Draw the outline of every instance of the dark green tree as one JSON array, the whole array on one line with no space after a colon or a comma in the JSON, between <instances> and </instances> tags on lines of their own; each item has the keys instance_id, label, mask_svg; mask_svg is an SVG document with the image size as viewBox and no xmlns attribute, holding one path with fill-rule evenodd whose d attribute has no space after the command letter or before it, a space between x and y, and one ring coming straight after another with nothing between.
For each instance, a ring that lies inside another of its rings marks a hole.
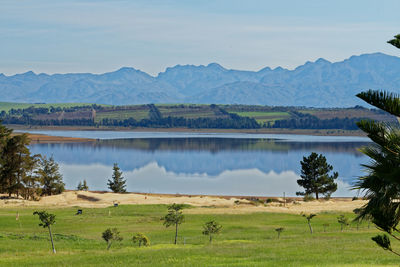
<instances>
[{"instance_id":1,"label":"dark green tree","mask_svg":"<svg viewBox=\"0 0 400 267\"><path fill-rule=\"evenodd\" d=\"M108 228L102 233L102 237L107 243L107 250L109 250L111 246L114 241L122 241L123 239L120 235L120 233L117 228Z\"/></svg>"},{"instance_id":2,"label":"dark green tree","mask_svg":"<svg viewBox=\"0 0 400 267\"><path fill-rule=\"evenodd\" d=\"M122 172L121 172L119 167L118 167L117 163L114 163L113 170L112 180L109 179L107 184L109 188L110 189L115 193L122 193L126 192L125 186L126 181L122 175Z\"/></svg>"},{"instance_id":3,"label":"dark green tree","mask_svg":"<svg viewBox=\"0 0 400 267\"><path fill-rule=\"evenodd\" d=\"M203 229L202 234L204 235L208 235L209 237L209 241L211 245L213 235L218 234L221 232L222 226L217 222L213 220L208 222L207 222L203 225Z\"/></svg>"},{"instance_id":4,"label":"dark green tree","mask_svg":"<svg viewBox=\"0 0 400 267\"><path fill-rule=\"evenodd\" d=\"M136 233L133 237L132 239L133 243L138 243L138 245L140 248L142 244L144 246L148 246L150 245L150 241L148 237L142 233Z\"/></svg>"},{"instance_id":5,"label":"dark green tree","mask_svg":"<svg viewBox=\"0 0 400 267\"><path fill-rule=\"evenodd\" d=\"M177 244L178 232L178 226L182 223L184 222L184 215L182 214L182 210L185 206L182 204L177 204L175 203L169 206L168 207L168 212L165 216L161 218L163 221L163 223L167 228L171 226L175 226L175 235L174 244Z\"/></svg>"},{"instance_id":6,"label":"dark green tree","mask_svg":"<svg viewBox=\"0 0 400 267\"><path fill-rule=\"evenodd\" d=\"M34 215L38 215L41 222L40 224L39 222L39 226L41 226L44 228L48 228L49 233L53 251L53 253L56 253L51 230L51 225L55 224L55 217L57 217L53 214L48 213L45 211L36 211L32 214Z\"/></svg>"},{"instance_id":7,"label":"dark green tree","mask_svg":"<svg viewBox=\"0 0 400 267\"><path fill-rule=\"evenodd\" d=\"M22 176L22 181L23 187L22 196L27 200L31 199L31 200L35 199L35 198L38 193L40 185L39 180L39 178L36 171L37 170L39 161L40 155L33 155L35 156L28 157L25 159L23 167L24 169Z\"/></svg>"},{"instance_id":8,"label":"dark green tree","mask_svg":"<svg viewBox=\"0 0 400 267\"><path fill-rule=\"evenodd\" d=\"M389 235L396 240L400 240L398 225L400 221L400 157L400 129L398 123L381 122L370 120L364 120L357 123L358 127L374 142L370 145L362 148L361 151L371 159L370 163L362 165L366 171L366 175L360 177L355 184L355 188L364 193L368 203L356 212L357 216L355 220L369 220L376 225L377 228L386 233L382 235L378 235L373 238L377 245L397 255L400 255L392 250ZM395 116L400 118L400 96L396 94L390 93L383 91L370 90L356 95L366 102ZM395 38L387 42L400 49L400 35L396 35Z\"/></svg>"},{"instance_id":9,"label":"dark green tree","mask_svg":"<svg viewBox=\"0 0 400 267\"><path fill-rule=\"evenodd\" d=\"M42 191L40 195L50 195L59 194L63 192L65 188L65 184L62 180L62 175L59 171L59 165L55 162L53 157L48 158L45 156L41 156L39 162L39 167L37 171Z\"/></svg>"},{"instance_id":10,"label":"dark green tree","mask_svg":"<svg viewBox=\"0 0 400 267\"><path fill-rule=\"evenodd\" d=\"M11 134L13 131L13 130L8 128L1 124L1 120L0 122L0 151L1 151L6 143L6 142L11 135Z\"/></svg>"},{"instance_id":11,"label":"dark green tree","mask_svg":"<svg viewBox=\"0 0 400 267\"><path fill-rule=\"evenodd\" d=\"M30 152L27 146L29 145L29 140L26 134L19 135L9 136L4 140L0 153L0 161L1 165L0 172L0 179L1 191L10 194L8 195L14 194L19 195L23 188L22 179L26 171L26 164L31 158Z\"/></svg>"},{"instance_id":12,"label":"dark green tree","mask_svg":"<svg viewBox=\"0 0 400 267\"><path fill-rule=\"evenodd\" d=\"M331 194L337 190L337 184L333 181L338 178L338 173L334 171L333 175L328 175L333 169L333 167L327 163L326 159L323 155L313 152L307 157L303 157L303 159L300 163L302 168L300 177L302 178L297 181L298 185L304 188L306 192L297 192L296 195L306 195L315 194L317 200L319 196L321 194L329 198Z\"/></svg>"}]
</instances>

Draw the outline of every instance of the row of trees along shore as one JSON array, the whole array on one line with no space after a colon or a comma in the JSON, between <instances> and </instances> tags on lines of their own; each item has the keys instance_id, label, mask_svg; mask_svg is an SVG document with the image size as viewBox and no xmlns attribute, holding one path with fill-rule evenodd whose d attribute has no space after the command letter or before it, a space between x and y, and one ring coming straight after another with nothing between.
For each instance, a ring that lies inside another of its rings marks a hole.
<instances>
[{"instance_id":1,"label":"row of trees along shore","mask_svg":"<svg viewBox=\"0 0 400 267\"><path fill-rule=\"evenodd\" d=\"M52 157L48 158L39 154L31 155L30 151L28 147L30 141L26 134L13 134L12 130L0 124L0 193L6 194L10 197L13 195L20 196L28 200L33 200L40 196L58 194L64 191L64 184L62 180L62 176L59 171L59 167Z\"/></svg>"}]
</instances>

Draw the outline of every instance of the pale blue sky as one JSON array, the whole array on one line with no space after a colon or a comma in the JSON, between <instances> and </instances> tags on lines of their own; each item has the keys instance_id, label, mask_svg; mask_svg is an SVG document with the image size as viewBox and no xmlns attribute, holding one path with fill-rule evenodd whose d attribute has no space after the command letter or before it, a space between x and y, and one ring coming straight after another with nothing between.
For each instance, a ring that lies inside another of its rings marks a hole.
<instances>
[{"instance_id":1,"label":"pale blue sky","mask_svg":"<svg viewBox=\"0 0 400 267\"><path fill-rule=\"evenodd\" d=\"M385 42L400 31L400 22L398 14L400 10L400 1L336 0L279 0L274 1L264 0L180 0L140 0L136 1L118 0L17 0L0 0L0 72L8 75L32 70L38 73L92 72L99 73L115 70L123 66L131 66L154 75L175 64L207 64L211 62L217 62L227 68L251 70L258 70L266 66L293 68L307 61L313 61L321 57L331 61L339 61L354 55L377 52L400 56L400 52Z\"/></svg>"}]
</instances>

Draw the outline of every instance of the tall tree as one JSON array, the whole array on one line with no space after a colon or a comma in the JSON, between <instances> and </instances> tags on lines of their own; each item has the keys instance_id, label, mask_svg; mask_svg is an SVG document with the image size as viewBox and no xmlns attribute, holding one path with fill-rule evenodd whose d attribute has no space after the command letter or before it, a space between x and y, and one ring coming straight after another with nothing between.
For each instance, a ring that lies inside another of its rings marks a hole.
<instances>
[{"instance_id":1,"label":"tall tree","mask_svg":"<svg viewBox=\"0 0 400 267\"><path fill-rule=\"evenodd\" d=\"M177 204L175 203L169 206L168 207L168 213L161 219L165 222L162 223L168 228L170 226L174 225L175 227L175 237L174 242L175 246L177 244L178 232L178 225L180 225L183 221L184 223L184 215L182 214L182 210L185 206L182 204Z\"/></svg>"},{"instance_id":2,"label":"tall tree","mask_svg":"<svg viewBox=\"0 0 400 267\"><path fill-rule=\"evenodd\" d=\"M2 191L8 193L10 197L14 192L18 196L21 191L23 187L22 182L22 177L24 176L25 172L26 163L31 159L30 152L27 146L29 144L29 140L26 134L10 136L8 136L4 141L2 148L0 152L0 160L1 164L0 173L0 182Z\"/></svg>"},{"instance_id":3,"label":"tall tree","mask_svg":"<svg viewBox=\"0 0 400 267\"><path fill-rule=\"evenodd\" d=\"M125 186L126 181L122 175L122 172L121 172L119 167L118 167L117 163L114 163L113 170L112 180L108 180L108 187L115 193L122 193L126 192Z\"/></svg>"},{"instance_id":4,"label":"tall tree","mask_svg":"<svg viewBox=\"0 0 400 267\"><path fill-rule=\"evenodd\" d=\"M306 195L315 194L317 200L319 199L319 195L322 194L328 197L337 190L337 184L333 181L338 178L338 173L334 171L333 175L328 175L333 169L333 167L327 163L326 159L323 155L313 152L307 157L303 157L303 161L300 162L302 167L300 175L301 179L297 180L298 185L303 187L305 190L305 192L297 192L296 195Z\"/></svg>"},{"instance_id":5,"label":"tall tree","mask_svg":"<svg viewBox=\"0 0 400 267\"><path fill-rule=\"evenodd\" d=\"M51 156L48 160L46 156L41 156L39 163L39 168L37 172L41 186L42 186L42 190L41 195L51 195L63 193L65 185L62 179L62 175L59 171L59 165L53 160L55 159Z\"/></svg>"},{"instance_id":6,"label":"tall tree","mask_svg":"<svg viewBox=\"0 0 400 267\"><path fill-rule=\"evenodd\" d=\"M2 149L5 144L7 140L10 136L13 130L8 128L1 124L1 120L0 123L0 150L2 150Z\"/></svg>"},{"instance_id":7,"label":"tall tree","mask_svg":"<svg viewBox=\"0 0 400 267\"><path fill-rule=\"evenodd\" d=\"M374 143L361 149L361 151L371 159L371 163L362 165L366 170L366 175L359 178L355 185L355 188L365 193L368 203L356 211L358 215L355 220L365 219L370 220L382 231L387 234L379 235L372 238L380 247L393 253L400 256L397 252L393 251L390 242L389 235L396 240L400 240L398 236L399 232L398 225L400 221L400 182L400 131L399 124L388 123L369 120L364 120L357 123L358 127L367 134L367 135ZM400 117L400 95L381 91L371 90L357 94L357 96L368 103L397 117ZM387 42L400 49L400 35L396 35L395 38Z\"/></svg>"},{"instance_id":8,"label":"tall tree","mask_svg":"<svg viewBox=\"0 0 400 267\"><path fill-rule=\"evenodd\" d=\"M23 188L22 191L22 195L25 199L29 200L30 199L34 199L39 190L38 190L40 185L39 182L39 177L37 174L37 170L39 162L40 155L34 155L26 158L23 165L24 171L23 170L22 181Z\"/></svg>"}]
</instances>

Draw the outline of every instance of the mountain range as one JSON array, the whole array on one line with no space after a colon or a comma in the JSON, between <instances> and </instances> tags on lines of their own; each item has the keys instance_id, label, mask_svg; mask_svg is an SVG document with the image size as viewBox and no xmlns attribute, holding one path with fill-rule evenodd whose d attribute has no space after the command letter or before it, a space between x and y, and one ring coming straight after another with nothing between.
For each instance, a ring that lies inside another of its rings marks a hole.
<instances>
[{"instance_id":1,"label":"mountain range","mask_svg":"<svg viewBox=\"0 0 400 267\"><path fill-rule=\"evenodd\" d=\"M25 73L8 76L0 73L0 88L1 96L0 101L6 102L43 103L78 102L120 105L133 104L164 103L246 104L281 106L336 107L347 107L365 104L354 96L358 93L370 89L379 89L400 93L400 58L380 53L353 56L343 61L333 63L321 58L313 62L308 62L292 70L285 69L280 67L273 69L267 67L257 71L246 71L226 69L217 63L212 63L206 66L184 65L178 65L168 68L155 77L136 69L124 67L116 71L102 74L81 73L63 74L36 74L31 71Z\"/></svg>"}]
</instances>

